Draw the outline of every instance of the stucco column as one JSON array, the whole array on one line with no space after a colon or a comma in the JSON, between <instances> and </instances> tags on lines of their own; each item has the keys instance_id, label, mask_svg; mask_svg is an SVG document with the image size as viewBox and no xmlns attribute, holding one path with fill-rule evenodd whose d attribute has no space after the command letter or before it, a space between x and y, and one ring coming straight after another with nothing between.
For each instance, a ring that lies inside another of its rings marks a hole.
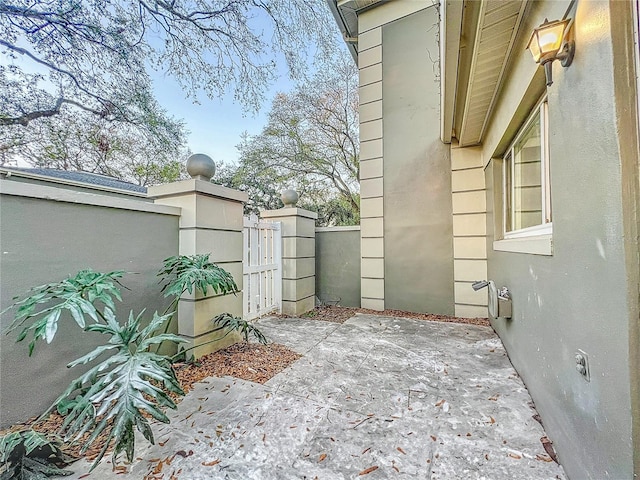
<instances>
[{"instance_id":1,"label":"stucco column","mask_svg":"<svg viewBox=\"0 0 640 480\"><path fill-rule=\"evenodd\" d=\"M260 215L264 220L282 222L282 312L291 315L298 315L313 309L315 305L315 221L317 217L317 213L295 207L298 197L297 193L291 189L282 193L284 208L277 210L263 211Z\"/></svg>"},{"instance_id":2,"label":"stucco column","mask_svg":"<svg viewBox=\"0 0 640 480\"><path fill-rule=\"evenodd\" d=\"M187 163L187 169L192 179L148 188L148 193L155 203L180 207L182 211L179 228L179 251L180 255L210 254L210 261L217 264L232 275L239 289L243 288L242 262L243 258L243 203L248 200L247 193L212 184L210 179L215 172L215 166L212 160L204 154L191 155ZM242 293L222 295L217 295L210 291L205 295L184 293L179 301L178 312L178 334L189 342L184 348L203 345L192 350L195 359L239 341L238 334L231 334L217 342L207 343L222 337L224 333L211 331L215 328L211 320L218 314L227 312L234 316L242 316Z\"/></svg>"}]
</instances>

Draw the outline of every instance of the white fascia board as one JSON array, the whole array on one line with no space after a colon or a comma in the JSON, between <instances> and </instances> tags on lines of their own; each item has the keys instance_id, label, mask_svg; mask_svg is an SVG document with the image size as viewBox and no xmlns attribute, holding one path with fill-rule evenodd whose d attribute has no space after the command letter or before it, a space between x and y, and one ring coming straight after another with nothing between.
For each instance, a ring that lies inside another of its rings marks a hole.
<instances>
[{"instance_id":1,"label":"white fascia board","mask_svg":"<svg viewBox=\"0 0 640 480\"><path fill-rule=\"evenodd\" d=\"M351 32L347 24L347 22L342 14L338 5L338 0L327 0L327 3L342 34L348 49L357 65L358 55L357 44L351 43L346 41L346 39L356 37L358 32Z\"/></svg>"},{"instance_id":2,"label":"white fascia board","mask_svg":"<svg viewBox=\"0 0 640 480\"><path fill-rule=\"evenodd\" d=\"M451 143L458 78L458 66L464 2L457 0L444 0L440 5L441 10L440 19L440 54L441 114L441 140L445 143Z\"/></svg>"}]
</instances>

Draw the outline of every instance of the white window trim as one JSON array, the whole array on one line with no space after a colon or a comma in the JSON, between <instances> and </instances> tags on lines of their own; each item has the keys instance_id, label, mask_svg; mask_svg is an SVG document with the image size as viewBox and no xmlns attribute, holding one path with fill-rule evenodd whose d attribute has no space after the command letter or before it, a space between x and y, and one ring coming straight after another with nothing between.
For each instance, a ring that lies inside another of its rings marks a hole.
<instances>
[{"instance_id":1,"label":"white window trim","mask_svg":"<svg viewBox=\"0 0 640 480\"><path fill-rule=\"evenodd\" d=\"M553 255L553 241L552 234L541 234L534 236L530 236L493 241L493 247L494 251L501 251L506 252L521 253L550 256Z\"/></svg>"},{"instance_id":2,"label":"white window trim","mask_svg":"<svg viewBox=\"0 0 640 480\"><path fill-rule=\"evenodd\" d=\"M507 231L507 211L506 192L507 184L506 173L507 169L506 162L503 163L503 190L502 194L503 206L502 239L493 242L493 250L498 251L544 255L553 255L553 244L552 240L553 224L550 220L551 208L549 187L550 183L549 164L548 107L546 94L536 105L527 119L523 124L507 150L503 158L507 157L510 152L513 159L512 149L537 115L540 114L542 160L541 164L542 194L543 219L547 223L512 231Z\"/></svg>"}]
</instances>

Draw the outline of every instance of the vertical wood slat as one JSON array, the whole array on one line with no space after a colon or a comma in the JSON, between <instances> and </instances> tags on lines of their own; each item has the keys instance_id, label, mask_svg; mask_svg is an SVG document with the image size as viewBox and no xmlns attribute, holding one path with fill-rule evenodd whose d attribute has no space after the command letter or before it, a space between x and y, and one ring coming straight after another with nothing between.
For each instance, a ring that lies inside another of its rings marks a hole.
<instances>
[{"instance_id":1,"label":"vertical wood slat","mask_svg":"<svg viewBox=\"0 0 640 480\"><path fill-rule=\"evenodd\" d=\"M281 224L277 222L260 222L256 216L244 217L243 246L243 275L244 279L243 298L243 315L245 320L252 320L266 314L281 311L282 301L281 297L282 291Z\"/></svg>"}]
</instances>

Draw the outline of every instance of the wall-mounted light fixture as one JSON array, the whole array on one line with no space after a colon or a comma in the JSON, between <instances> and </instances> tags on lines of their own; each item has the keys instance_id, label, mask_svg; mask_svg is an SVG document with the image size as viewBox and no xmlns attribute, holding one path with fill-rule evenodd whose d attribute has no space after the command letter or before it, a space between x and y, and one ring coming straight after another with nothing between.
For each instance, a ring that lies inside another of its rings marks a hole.
<instances>
[{"instance_id":1,"label":"wall-mounted light fixture","mask_svg":"<svg viewBox=\"0 0 640 480\"><path fill-rule=\"evenodd\" d=\"M553 21L550 22L546 19L539 27L535 28L527 46L536 62L544 66L547 86L549 86L553 83L552 76L552 63L555 59L560 60L563 67L568 67L571 63L574 55L575 43L571 40L564 40L570 20L569 19Z\"/></svg>"}]
</instances>

